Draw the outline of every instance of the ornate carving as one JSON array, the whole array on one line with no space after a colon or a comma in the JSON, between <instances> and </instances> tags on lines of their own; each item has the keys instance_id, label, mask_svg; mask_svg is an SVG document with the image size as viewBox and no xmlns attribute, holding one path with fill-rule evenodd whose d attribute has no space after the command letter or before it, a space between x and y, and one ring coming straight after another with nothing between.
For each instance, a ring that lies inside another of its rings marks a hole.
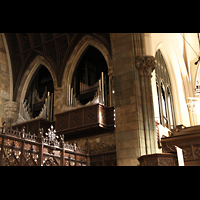
<instances>
[{"instance_id":1,"label":"ornate carving","mask_svg":"<svg viewBox=\"0 0 200 200\"><path fill-rule=\"evenodd\" d=\"M50 145L54 145L54 146L59 144L60 143L56 140L60 137L56 135L56 131L53 126L53 125L50 126L52 127L48 129L48 133L46 133L44 134L48 136L45 138L45 141Z\"/></svg>"},{"instance_id":2,"label":"ornate carving","mask_svg":"<svg viewBox=\"0 0 200 200\"><path fill-rule=\"evenodd\" d=\"M174 162L173 164L173 159L171 158L159 158L158 161L158 166L173 166Z\"/></svg>"},{"instance_id":3,"label":"ornate carving","mask_svg":"<svg viewBox=\"0 0 200 200\"><path fill-rule=\"evenodd\" d=\"M93 119L94 115L90 112L88 116L88 119L91 121Z\"/></svg>"},{"instance_id":4,"label":"ornate carving","mask_svg":"<svg viewBox=\"0 0 200 200\"><path fill-rule=\"evenodd\" d=\"M76 116L73 120L73 121L76 125L79 121L80 120L78 116Z\"/></svg>"},{"instance_id":5,"label":"ornate carving","mask_svg":"<svg viewBox=\"0 0 200 200\"><path fill-rule=\"evenodd\" d=\"M66 121L62 119L60 123L59 124L62 128L66 123Z\"/></svg>"},{"instance_id":6,"label":"ornate carving","mask_svg":"<svg viewBox=\"0 0 200 200\"><path fill-rule=\"evenodd\" d=\"M194 150L195 156L196 154L199 158L200 156L200 145L196 146L194 146Z\"/></svg>"},{"instance_id":7,"label":"ornate carving","mask_svg":"<svg viewBox=\"0 0 200 200\"><path fill-rule=\"evenodd\" d=\"M15 118L17 113L15 112L17 112L18 104L18 103L13 101L9 101L5 103L4 111L6 115L6 116L8 119L13 118Z\"/></svg>"},{"instance_id":8,"label":"ornate carving","mask_svg":"<svg viewBox=\"0 0 200 200\"><path fill-rule=\"evenodd\" d=\"M43 166L59 166L59 165L55 158L53 157L49 157L43 161L43 163L44 161Z\"/></svg>"},{"instance_id":9,"label":"ornate carving","mask_svg":"<svg viewBox=\"0 0 200 200\"><path fill-rule=\"evenodd\" d=\"M135 62L136 66L139 70L140 75L151 75L152 72L155 68L156 62L154 57L152 56L138 56L135 58Z\"/></svg>"},{"instance_id":10,"label":"ornate carving","mask_svg":"<svg viewBox=\"0 0 200 200\"><path fill-rule=\"evenodd\" d=\"M183 149L183 152L184 160L188 160L192 159L192 150L191 146L189 146L181 148Z\"/></svg>"},{"instance_id":11,"label":"ornate carving","mask_svg":"<svg viewBox=\"0 0 200 200\"><path fill-rule=\"evenodd\" d=\"M194 98L189 98L185 100L187 101L186 102L188 109L189 112L196 112L195 110L196 102L197 104L198 100Z\"/></svg>"}]
</instances>

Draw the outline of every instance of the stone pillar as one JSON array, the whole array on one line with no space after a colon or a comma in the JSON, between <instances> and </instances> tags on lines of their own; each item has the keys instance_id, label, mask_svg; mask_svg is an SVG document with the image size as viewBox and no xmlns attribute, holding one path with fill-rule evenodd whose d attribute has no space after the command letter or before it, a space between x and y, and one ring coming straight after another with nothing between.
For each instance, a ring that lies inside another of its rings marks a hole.
<instances>
[{"instance_id":1,"label":"stone pillar","mask_svg":"<svg viewBox=\"0 0 200 200\"><path fill-rule=\"evenodd\" d=\"M136 34L132 33L110 33L113 64L113 88L115 92L114 95L115 123L116 127L115 129L116 143L117 165L122 166L128 165L131 166L135 166L139 165L138 159L139 157L148 153L154 153L156 148L156 134L153 104L151 84L151 73L155 66L155 59L151 56L139 56L144 54L143 39L142 35L140 33Z\"/></svg>"},{"instance_id":2,"label":"stone pillar","mask_svg":"<svg viewBox=\"0 0 200 200\"><path fill-rule=\"evenodd\" d=\"M195 98L190 97L192 98L187 98L186 101L186 105L187 103L188 110L190 121L190 125L193 126L198 125L198 122L196 110L195 106L196 108L196 102L197 104L198 100L199 99Z\"/></svg>"},{"instance_id":3,"label":"stone pillar","mask_svg":"<svg viewBox=\"0 0 200 200\"><path fill-rule=\"evenodd\" d=\"M18 103L13 101L7 101L6 103L5 101L4 107L4 111L6 115L7 123L8 127L12 125L13 123L17 118Z\"/></svg>"},{"instance_id":4,"label":"stone pillar","mask_svg":"<svg viewBox=\"0 0 200 200\"><path fill-rule=\"evenodd\" d=\"M151 74L155 68L155 58L152 56L137 56L136 59L136 67L138 68L139 72L140 79L140 83L141 101L140 101L142 109L143 121L144 132L146 148L146 154L151 154L156 152L156 132L155 121L153 105L152 89L151 82Z\"/></svg>"}]
</instances>

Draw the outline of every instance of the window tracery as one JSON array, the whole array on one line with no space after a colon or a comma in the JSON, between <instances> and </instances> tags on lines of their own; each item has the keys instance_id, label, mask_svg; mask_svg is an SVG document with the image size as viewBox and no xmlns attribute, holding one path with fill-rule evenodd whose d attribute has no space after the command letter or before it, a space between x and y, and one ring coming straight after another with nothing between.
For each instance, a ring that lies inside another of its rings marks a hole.
<instances>
[{"instance_id":1,"label":"window tracery","mask_svg":"<svg viewBox=\"0 0 200 200\"><path fill-rule=\"evenodd\" d=\"M171 83L169 75L165 61L160 50L158 50L155 57L157 61L155 70L156 78L155 76L156 82L156 89L158 104L159 119L156 119L158 124L162 124L161 125L170 129L172 129L176 126L174 109L173 98L171 87Z\"/></svg>"}]
</instances>

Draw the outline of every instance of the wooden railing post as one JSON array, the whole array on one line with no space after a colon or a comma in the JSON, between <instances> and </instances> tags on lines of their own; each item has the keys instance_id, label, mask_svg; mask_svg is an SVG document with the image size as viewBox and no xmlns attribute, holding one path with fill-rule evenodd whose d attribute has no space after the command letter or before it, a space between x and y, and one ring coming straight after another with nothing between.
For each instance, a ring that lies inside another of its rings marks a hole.
<instances>
[{"instance_id":1,"label":"wooden railing post","mask_svg":"<svg viewBox=\"0 0 200 200\"><path fill-rule=\"evenodd\" d=\"M86 166L90 166L90 159L89 155L90 149L90 145L88 141L88 138L86 138L85 148L86 152Z\"/></svg>"},{"instance_id":2,"label":"wooden railing post","mask_svg":"<svg viewBox=\"0 0 200 200\"><path fill-rule=\"evenodd\" d=\"M3 158L4 144L4 139L5 137L4 136L3 134L1 148L0 157L0 166L4 165L3 164ZM3 125L2 131L2 135L3 133L4 135L6 131L6 122L3 122L2 126Z\"/></svg>"},{"instance_id":3,"label":"wooden railing post","mask_svg":"<svg viewBox=\"0 0 200 200\"><path fill-rule=\"evenodd\" d=\"M4 165L3 164L3 156L4 142L4 135L2 138L1 150L0 155L0 166Z\"/></svg>"},{"instance_id":4,"label":"wooden railing post","mask_svg":"<svg viewBox=\"0 0 200 200\"><path fill-rule=\"evenodd\" d=\"M22 134L21 136L22 140L23 138L21 151L20 160L20 166L24 165L23 164L24 150L24 140L25 130L25 126L23 126L21 134Z\"/></svg>"},{"instance_id":5,"label":"wooden railing post","mask_svg":"<svg viewBox=\"0 0 200 200\"><path fill-rule=\"evenodd\" d=\"M43 140L43 135L44 131L43 128L40 128L39 131L39 135L38 136L40 144L41 142L40 146L39 151L38 166L43 166L43 149L44 145Z\"/></svg>"},{"instance_id":6,"label":"wooden railing post","mask_svg":"<svg viewBox=\"0 0 200 200\"><path fill-rule=\"evenodd\" d=\"M62 149L61 152L61 164L59 165L64 166L65 166L65 152L64 139L64 134L60 135L60 144Z\"/></svg>"}]
</instances>

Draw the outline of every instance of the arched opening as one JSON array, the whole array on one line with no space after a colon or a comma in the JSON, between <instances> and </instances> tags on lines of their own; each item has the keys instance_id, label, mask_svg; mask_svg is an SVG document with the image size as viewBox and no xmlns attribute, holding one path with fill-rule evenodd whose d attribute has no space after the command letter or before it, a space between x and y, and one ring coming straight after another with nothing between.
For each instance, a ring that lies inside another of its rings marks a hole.
<instances>
[{"instance_id":1,"label":"arched opening","mask_svg":"<svg viewBox=\"0 0 200 200\"><path fill-rule=\"evenodd\" d=\"M40 65L37 69L32 77L27 89L25 96L24 103L23 101L23 106L21 106L21 115L25 118L23 115L26 110L28 111L28 115L29 115L31 119L34 118L39 117L44 118L50 121L53 121L53 107L54 103L53 101L54 89L54 85L52 77L49 71L44 65L40 64Z\"/></svg>"},{"instance_id":2,"label":"arched opening","mask_svg":"<svg viewBox=\"0 0 200 200\"><path fill-rule=\"evenodd\" d=\"M74 71L72 81L70 86L70 92L69 99L70 105L74 105L73 99L73 95L80 104L84 105L91 101L96 97L100 96L100 92L102 94L101 99L102 97L102 102L99 102L105 105L108 105L109 93L109 86L108 67L105 59L101 52L95 48L89 45L85 50L78 62Z\"/></svg>"},{"instance_id":3,"label":"arched opening","mask_svg":"<svg viewBox=\"0 0 200 200\"><path fill-rule=\"evenodd\" d=\"M176 127L175 116L174 105L173 100L171 87L171 83L169 75L165 61L162 54L160 50L159 49L156 53L155 57L157 61L156 68L154 72L155 82L153 79L152 82L153 82L152 87L153 92L154 106L155 120L157 124L161 124L164 128L165 127L169 129L172 129Z\"/></svg>"}]
</instances>

